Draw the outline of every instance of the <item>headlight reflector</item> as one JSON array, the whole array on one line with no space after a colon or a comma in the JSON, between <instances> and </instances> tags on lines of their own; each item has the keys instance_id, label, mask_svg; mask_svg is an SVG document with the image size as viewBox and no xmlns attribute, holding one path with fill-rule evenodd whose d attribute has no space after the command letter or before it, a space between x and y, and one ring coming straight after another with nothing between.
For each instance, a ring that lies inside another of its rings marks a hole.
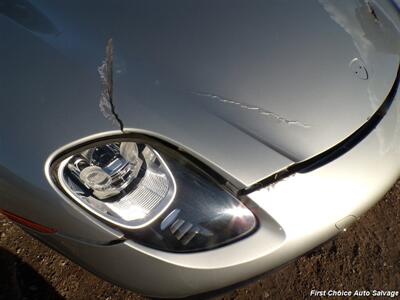
<instances>
[{"instance_id":1,"label":"headlight reflector","mask_svg":"<svg viewBox=\"0 0 400 300\"><path fill-rule=\"evenodd\" d=\"M116 226L123 231L126 237L151 247L167 251L182 252L199 251L214 248L228 243L247 235L256 228L257 222L252 212L242 203L218 184L215 180L184 156L160 143L122 138L120 140L97 143L91 146L76 151L71 155L64 156L53 164L53 178L60 188L79 204L101 219Z\"/></svg>"}]
</instances>

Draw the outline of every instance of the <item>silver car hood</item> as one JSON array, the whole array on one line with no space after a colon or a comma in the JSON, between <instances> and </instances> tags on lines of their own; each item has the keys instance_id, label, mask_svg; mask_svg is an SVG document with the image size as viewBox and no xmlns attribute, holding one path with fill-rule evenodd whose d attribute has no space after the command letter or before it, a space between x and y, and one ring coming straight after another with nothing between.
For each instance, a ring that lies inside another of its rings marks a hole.
<instances>
[{"instance_id":1,"label":"silver car hood","mask_svg":"<svg viewBox=\"0 0 400 300\"><path fill-rule=\"evenodd\" d=\"M399 63L399 16L390 1L243 1L235 0L185 1L181 0L159 1L119 1L113 4L109 1L62 1L38 0L33 3L23 0L14 1L4 0L0 22L3 44L0 48L4 62L2 78L4 94L12 106L4 108L2 125L22 123L29 117L33 120L31 126L19 125L21 131L29 135L33 142L40 141L41 151L47 155L61 146L86 135L115 128L103 116L112 121L117 116L101 102L98 68L104 59L107 41L112 37L114 69L114 94L112 106L125 131L140 131L167 140L195 156L240 186L248 186L289 165L316 155L338 143L364 124L384 100L393 84ZM31 15L27 21L12 4L23 6ZM22 58L17 67L12 58L13 51ZM24 107L25 113L15 115L15 106ZM6 140L18 139L4 135Z\"/></svg>"}]
</instances>

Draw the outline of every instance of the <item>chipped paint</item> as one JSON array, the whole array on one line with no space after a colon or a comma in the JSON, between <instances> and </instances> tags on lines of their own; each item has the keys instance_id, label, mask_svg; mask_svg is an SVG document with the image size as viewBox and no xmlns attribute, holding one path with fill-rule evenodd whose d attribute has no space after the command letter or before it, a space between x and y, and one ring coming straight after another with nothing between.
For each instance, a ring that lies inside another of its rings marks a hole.
<instances>
[{"instance_id":1,"label":"chipped paint","mask_svg":"<svg viewBox=\"0 0 400 300\"><path fill-rule=\"evenodd\" d=\"M379 20L374 8L370 2L369 1L365 1L366 5L368 9L368 11L372 16L373 17L375 22L378 23L379 23Z\"/></svg>"},{"instance_id":2,"label":"chipped paint","mask_svg":"<svg viewBox=\"0 0 400 300\"><path fill-rule=\"evenodd\" d=\"M297 120L291 120L284 117L274 112L255 106L246 104L235 100L223 98L223 97L214 94L199 92L192 93L198 96L205 97L215 100L221 103L234 105L247 110L256 112L261 115L265 117L274 119L286 125L290 125L297 126L305 128L311 128L311 126Z\"/></svg>"},{"instance_id":3,"label":"chipped paint","mask_svg":"<svg viewBox=\"0 0 400 300\"><path fill-rule=\"evenodd\" d=\"M115 106L113 102L113 58L114 54L113 45L112 39L109 39L106 48L106 57L102 64L99 66L98 71L101 81L101 93L99 105L100 110L106 119L110 120L114 125L118 126L123 132L123 124L121 120L115 110Z\"/></svg>"}]
</instances>

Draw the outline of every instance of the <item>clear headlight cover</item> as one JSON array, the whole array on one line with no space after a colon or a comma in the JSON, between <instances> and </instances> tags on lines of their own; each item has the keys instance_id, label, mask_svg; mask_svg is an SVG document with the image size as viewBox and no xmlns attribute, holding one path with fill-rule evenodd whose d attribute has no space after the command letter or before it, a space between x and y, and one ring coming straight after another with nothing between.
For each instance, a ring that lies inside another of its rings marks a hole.
<instances>
[{"instance_id":1,"label":"clear headlight cover","mask_svg":"<svg viewBox=\"0 0 400 300\"><path fill-rule=\"evenodd\" d=\"M126 237L150 247L167 251L180 252L200 251L217 247L246 236L256 228L257 222L252 212L211 177L184 156L160 143L144 141L140 139L122 139L102 142L74 151L72 155L65 155L52 164L54 181L67 195L84 208L102 220L113 225L123 231Z\"/></svg>"}]
</instances>

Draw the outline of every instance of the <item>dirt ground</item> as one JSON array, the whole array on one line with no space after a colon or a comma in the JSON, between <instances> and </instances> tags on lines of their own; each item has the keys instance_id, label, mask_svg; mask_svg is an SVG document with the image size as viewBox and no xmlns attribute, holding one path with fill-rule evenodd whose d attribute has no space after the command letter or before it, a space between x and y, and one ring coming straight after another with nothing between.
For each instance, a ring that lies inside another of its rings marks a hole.
<instances>
[{"instance_id":1,"label":"dirt ground","mask_svg":"<svg viewBox=\"0 0 400 300\"><path fill-rule=\"evenodd\" d=\"M387 194L387 195L356 224L337 238L281 269L243 288L238 289L218 298L219 300L238 299L306 299L312 289L323 290L400 290L400 181ZM32 238L5 218L0 217L0 299L125 299L146 299L135 294L104 281L83 269Z\"/></svg>"}]
</instances>

